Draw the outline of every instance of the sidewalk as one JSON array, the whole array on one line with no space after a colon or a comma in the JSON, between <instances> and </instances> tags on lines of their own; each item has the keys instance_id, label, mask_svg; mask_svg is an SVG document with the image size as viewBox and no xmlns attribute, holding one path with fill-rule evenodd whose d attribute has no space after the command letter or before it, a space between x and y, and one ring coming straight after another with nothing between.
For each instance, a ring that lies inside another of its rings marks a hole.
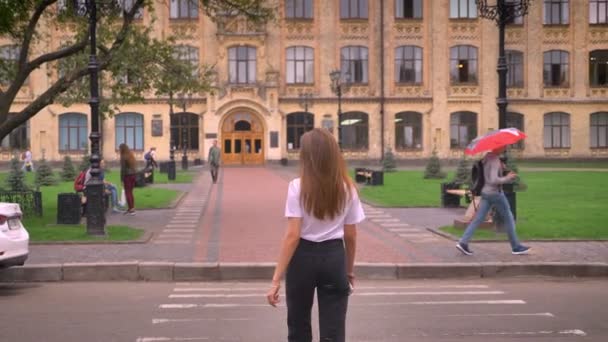
<instances>
[{"instance_id":1,"label":"sidewalk","mask_svg":"<svg viewBox=\"0 0 608 342\"><path fill-rule=\"evenodd\" d=\"M276 261L286 224L283 213L288 181L296 176L296 167L267 166L263 167L222 168L218 184L212 184L207 170L203 170L194 183L186 186L188 193L174 210L139 211L135 217L110 217L110 223L115 221L139 227L154 234L148 243L126 244L67 245L32 245L27 265L46 264L126 262L205 263L209 265L262 263L267 266ZM477 266L483 263L501 264L536 265L556 262L574 264L604 263L608 262L608 242L529 242L534 251L529 256L512 256L507 242L472 243L475 255L471 257L462 256L455 248L455 242L433 233L427 229L447 224L462 212L458 210L437 208L415 209L375 208L365 204L367 220L359 225L357 263L369 265L432 265Z\"/></svg>"}]
</instances>

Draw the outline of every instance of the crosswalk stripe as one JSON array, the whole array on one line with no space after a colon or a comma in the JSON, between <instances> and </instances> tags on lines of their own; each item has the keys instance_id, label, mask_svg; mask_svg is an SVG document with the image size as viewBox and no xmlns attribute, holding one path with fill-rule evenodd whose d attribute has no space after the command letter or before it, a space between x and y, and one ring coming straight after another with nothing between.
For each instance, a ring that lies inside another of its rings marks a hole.
<instances>
[{"instance_id":1,"label":"crosswalk stripe","mask_svg":"<svg viewBox=\"0 0 608 342\"><path fill-rule=\"evenodd\" d=\"M137 342L150 342L181 341L204 341L209 340L209 337L176 337L172 338L168 337L138 337L136 341Z\"/></svg>"},{"instance_id":2,"label":"crosswalk stripe","mask_svg":"<svg viewBox=\"0 0 608 342\"><path fill-rule=\"evenodd\" d=\"M505 293L502 291L444 291L438 292L421 291L417 292L354 292L351 296L363 297L378 296L434 296L457 295L499 295ZM261 293L228 294L203 294L198 293L194 294L170 294L168 298L241 298L260 297Z\"/></svg>"},{"instance_id":3,"label":"crosswalk stripe","mask_svg":"<svg viewBox=\"0 0 608 342\"><path fill-rule=\"evenodd\" d=\"M388 230L392 232L421 232L422 230L418 228L389 228Z\"/></svg>"},{"instance_id":4,"label":"crosswalk stripe","mask_svg":"<svg viewBox=\"0 0 608 342\"><path fill-rule=\"evenodd\" d=\"M416 285L394 286L357 286L356 290L396 290L419 289L489 289L488 285L477 284L465 285L454 284L440 285L435 285L430 284L426 285ZM268 287L190 287L175 287L172 292L207 292L216 291L220 292L241 291L266 291ZM188 286L193 285L190 283L177 283L176 286Z\"/></svg>"},{"instance_id":5,"label":"crosswalk stripe","mask_svg":"<svg viewBox=\"0 0 608 342\"><path fill-rule=\"evenodd\" d=\"M171 228L163 230L163 232L180 233L192 233L196 230L194 229L184 229L174 228Z\"/></svg>"},{"instance_id":6,"label":"crosswalk stripe","mask_svg":"<svg viewBox=\"0 0 608 342\"><path fill-rule=\"evenodd\" d=\"M379 219L371 218L371 221L378 223L384 223L395 222L399 222L399 219L391 218L383 219Z\"/></svg>"},{"instance_id":7,"label":"crosswalk stripe","mask_svg":"<svg viewBox=\"0 0 608 342\"><path fill-rule=\"evenodd\" d=\"M521 305L527 303L523 300L516 299L518 300L471 300L449 301L420 301L398 302L351 303L349 303L349 307L353 306L357 307L376 306L396 306L419 305L490 305ZM181 304L163 304L159 305L159 309L183 309L206 308L228 308L251 307L268 307L268 304L255 304L233 303L208 303L204 304L186 303ZM286 305L283 304L278 306L284 307Z\"/></svg>"},{"instance_id":8,"label":"crosswalk stripe","mask_svg":"<svg viewBox=\"0 0 608 342\"><path fill-rule=\"evenodd\" d=\"M153 241L154 244L188 244L192 241L188 240L159 240L161 239Z\"/></svg>"},{"instance_id":9,"label":"crosswalk stripe","mask_svg":"<svg viewBox=\"0 0 608 342\"><path fill-rule=\"evenodd\" d=\"M389 222L385 223L382 223L381 226L384 227L410 227L410 225L406 223L398 222Z\"/></svg>"}]
</instances>

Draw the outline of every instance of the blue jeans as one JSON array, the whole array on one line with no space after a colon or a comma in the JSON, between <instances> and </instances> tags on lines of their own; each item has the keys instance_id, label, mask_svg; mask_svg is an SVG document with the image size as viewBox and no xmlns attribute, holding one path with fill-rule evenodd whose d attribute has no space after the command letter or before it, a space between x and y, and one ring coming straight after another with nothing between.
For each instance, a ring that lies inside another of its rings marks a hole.
<instances>
[{"instance_id":1,"label":"blue jeans","mask_svg":"<svg viewBox=\"0 0 608 342\"><path fill-rule=\"evenodd\" d=\"M119 207L118 206L118 201L117 188L112 184L105 184L105 190L110 192L111 196L112 206L115 208Z\"/></svg>"},{"instance_id":2,"label":"blue jeans","mask_svg":"<svg viewBox=\"0 0 608 342\"><path fill-rule=\"evenodd\" d=\"M503 220L509 239L512 249L514 249L520 245L515 230L515 222L507 199L503 192L490 194L482 194L480 203L476 215L468 226L460 240L460 243L467 244L480 224L483 223L492 206L495 208L500 216Z\"/></svg>"}]
</instances>

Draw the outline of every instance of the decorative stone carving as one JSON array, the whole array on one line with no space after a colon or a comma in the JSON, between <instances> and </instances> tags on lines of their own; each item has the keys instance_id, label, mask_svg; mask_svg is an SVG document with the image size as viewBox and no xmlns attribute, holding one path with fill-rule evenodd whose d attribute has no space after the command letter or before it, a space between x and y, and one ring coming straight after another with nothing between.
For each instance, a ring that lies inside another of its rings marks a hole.
<instances>
[{"instance_id":1,"label":"decorative stone carving","mask_svg":"<svg viewBox=\"0 0 608 342\"><path fill-rule=\"evenodd\" d=\"M396 96L405 97L419 97L424 95L423 90L421 86L405 86L397 85L395 88L395 94Z\"/></svg>"},{"instance_id":2,"label":"decorative stone carving","mask_svg":"<svg viewBox=\"0 0 608 342\"><path fill-rule=\"evenodd\" d=\"M450 38L460 40L477 39L479 36L479 24L476 22L458 22L450 25Z\"/></svg>"},{"instance_id":3,"label":"decorative stone carving","mask_svg":"<svg viewBox=\"0 0 608 342\"><path fill-rule=\"evenodd\" d=\"M180 40L187 40L196 39L200 38L198 27L198 23L196 22L188 23L190 22L182 23L184 22L179 22L173 23L172 21L169 27L173 36Z\"/></svg>"},{"instance_id":4,"label":"decorative stone carving","mask_svg":"<svg viewBox=\"0 0 608 342\"><path fill-rule=\"evenodd\" d=\"M595 27L591 26L590 28L589 26L588 36L589 34L589 40L591 44L608 44L608 30L605 26L603 27Z\"/></svg>"},{"instance_id":5,"label":"decorative stone carving","mask_svg":"<svg viewBox=\"0 0 608 342\"><path fill-rule=\"evenodd\" d=\"M314 40L314 25L312 21L286 21L284 26L287 39Z\"/></svg>"},{"instance_id":6,"label":"decorative stone carving","mask_svg":"<svg viewBox=\"0 0 608 342\"><path fill-rule=\"evenodd\" d=\"M510 27L506 29L505 36L505 40L506 44L514 44L512 45L523 44L525 41L525 31L520 27Z\"/></svg>"},{"instance_id":7,"label":"decorative stone carving","mask_svg":"<svg viewBox=\"0 0 608 342\"><path fill-rule=\"evenodd\" d=\"M265 24L259 23L254 23L241 16L225 15L217 17L217 32L218 42L222 43L226 40L241 40L245 38L249 40L256 39L263 43L265 41L267 33Z\"/></svg>"},{"instance_id":8,"label":"decorative stone carving","mask_svg":"<svg viewBox=\"0 0 608 342\"><path fill-rule=\"evenodd\" d=\"M608 157L608 149L604 148L600 148L598 149L591 149L591 155L595 157L601 157L603 158Z\"/></svg>"},{"instance_id":9,"label":"decorative stone carving","mask_svg":"<svg viewBox=\"0 0 608 342\"><path fill-rule=\"evenodd\" d=\"M557 44L568 43L569 39L570 31L568 27L543 27L543 43L548 44Z\"/></svg>"},{"instance_id":10,"label":"decorative stone carving","mask_svg":"<svg viewBox=\"0 0 608 342\"><path fill-rule=\"evenodd\" d=\"M373 90L371 87L364 85L354 85L349 88L349 90L342 96L347 97L362 97L373 96Z\"/></svg>"},{"instance_id":11,"label":"decorative stone carving","mask_svg":"<svg viewBox=\"0 0 608 342\"><path fill-rule=\"evenodd\" d=\"M545 149L544 152L545 152L545 156L550 157L566 157L570 155L570 149L567 149L558 148L554 149Z\"/></svg>"},{"instance_id":12,"label":"decorative stone carving","mask_svg":"<svg viewBox=\"0 0 608 342\"><path fill-rule=\"evenodd\" d=\"M395 149L395 153L398 158L419 158L423 157L423 150L421 149L409 149L405 150L399 149Z\"/></svg>"},{"instance_id":13,"label":"decorative stone carving","mask_svg":"<svg viewBox=\"0 0 608 342\"><path fill-rule=\"evenodd\" d=\"M543 95L547 98L564 98L569 97L571 96L571 92L570 88L544 88Z\"/></svg>"},{"instance_id":14,"label":"decorative stone carving","mask_svg":"<svg viewBox=\"0 0 608 342\"><path fill-rule=\"evenodd\" d=\"M343 22L340 24L341 38L344 39L367 39L369 36L369 25L367 21L363 22Z\"/></svg>"},{"instance_id":15,"label":"decorative stone carving","mask_svg":"<svg viewBox=\"0 0 608 342\"><path fill-rule=\"evenodd\" d=\"M453 96L476 96L480 95L480 90L479 86L475 85L454 85L449 87L449 94Z\"/></svg>"},{"instance_id":16,"label":"decorative stone carving","mask_svg":"<svg viewBox=\"0 0 608 342\"><path fill-rule=\"evenodd\" d=\"M286 95L293 96L299 96L300 93L310 93L314 94L315 92L314 86L310 85L311 86L304 85L300 85L296 86L292 85L288 85L286 88L286 92L285 90Z\"/></svg>"},{"instance_id":17,"label":"decorative stone carving","mask_svg":"<svg viewBox=\"0 0 608 342\"><path fill-rule=\"evenodd\" d=\"M280 75L279 71L271 70L266 72L266 78L265 83L266 81L266 87L278 87L279 83Z\"/></svg>"},{"instance_id":18,"label":"decorative stone carving","mask_svg":"<svg viewBox=\"0 0 608 342\"><path fill-rule=\"evenodd\" d=\"M527 96L527 94L524 88L508 88L507 91L507 97L510 98L523 98Z\"/></svg>"},{"instance_id":19,"label":"decorative stone carving","mask_svg":"<svg viewBox=\"0 0 608 342\"><path fill-rule=\"evenodd\" d=\"M595 88L591 88L591 93L589 94L593 97L595 97L608 98L608 87L599 87Z\"/></svg>"},{"instance_id":20,"label":"decorative stone carving","mask_svg":"<svg viewBox=\"0 0 608 342\"><path fill-rule=\"evenodd\" d=\"M423 39L423 27L422 23L418 22L404 22L396 21L393 28L393 33L396 38L405 38L419 40Z\"/></svg>"}]
</instances>

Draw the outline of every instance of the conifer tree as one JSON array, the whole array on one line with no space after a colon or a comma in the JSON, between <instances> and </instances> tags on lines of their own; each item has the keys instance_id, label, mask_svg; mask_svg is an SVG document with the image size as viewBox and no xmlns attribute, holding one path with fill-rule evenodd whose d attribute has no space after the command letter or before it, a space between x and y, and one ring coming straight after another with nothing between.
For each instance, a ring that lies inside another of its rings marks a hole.
<instances>
[{"instance_id":1,"label":"conifer tree","mask_svg":"<svg viewBox=\"0 0 608 342\"><path fill-rule=\"evenodd\" d=\"M17 192L23 192L29 190L25 182L25 175L21 168L19 160L15 157L11 160L10 167L10 171L8 176L6 180L6 184L9 190Z\"/></svg>"},{"instance_id":2,"label":"conifer tree","mask_svg":"<svg viewBox=\"0 0 608 342\"><path fill-rule=\"evenodd\" d=\"M54 176L52 169L45 159L40 160L36 169L35 183L37 187L41 186L45 186L56 185L57 181Z\"/></svg>"},{"instance_id":3,"label":"conifer tree","mask_svg":"<svg viewBox=\"0 0 608 342\"><path fill-rule=\"evenodd\" d=\"M69 156L65 156L64 159L63 167L61 173L61 179L64 181L69 181L74 180L76 176L76 172L74 168L73 162Z\"/></svg>"},{"instance_id":4,"label":"conifer tree","mask_svg":"<svg viewBox=\"0 0 608 342\"><path fill-rule=\"evenodd\" d=\"M383 170L386 172L394 172L396 169L396 164L395 160L394 155L391 149L389 148L385 153L385 154L384 158L382 162L383 166Z\"/></svg>"},{"instance_id":5,"label":"conifer tree","mask_svg":"<svg viewBox=\"0 0 608 342\"><path fill-rule=\"evenodd\" d=\"M433 150L433 153L426 166L426 169L424 174L424 178L427 179L442 179L446 177L445 173L441 171L441 166L439 158L438 158L436 150Z\"/></svg>"}]
</instances>

